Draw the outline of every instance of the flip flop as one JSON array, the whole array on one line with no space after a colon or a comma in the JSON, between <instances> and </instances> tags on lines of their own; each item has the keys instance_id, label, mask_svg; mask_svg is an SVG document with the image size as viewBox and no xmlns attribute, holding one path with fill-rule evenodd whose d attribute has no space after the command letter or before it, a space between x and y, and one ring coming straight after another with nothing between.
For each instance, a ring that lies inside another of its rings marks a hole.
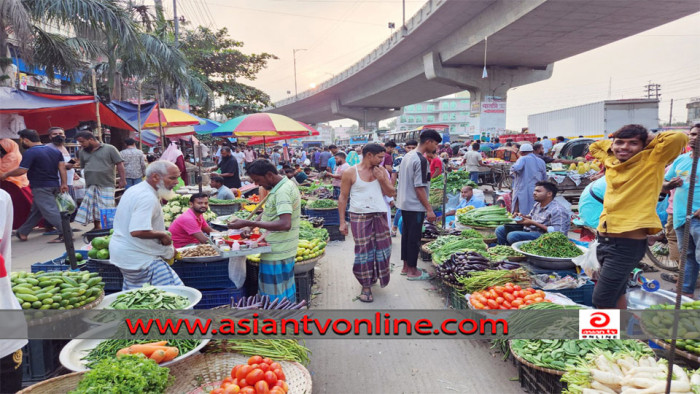
<instances>
[{"instance_id":1,"label":"flip flop","mask_svg":"<svg viewBox=\"0 0 700 394\"><path fill-rule=\"evenodd\" d=\"M64 243L64 240L61 238L57 238L52 240L47 242L47 243L52 244Z\"/></svg>"},{"instance_id":2,"label":"flip flop","mask_svg":"<svg viewBox=\"0 0 700 394\"><path fill-rule=\"evenodd\" d=\"M362 291L358 298L361 302L369 303L373 302L373 299L371 291L370 292L366 292ZM363 300L363 296L365 297Z\"/></svg>"},{"instance_id":3,"label":"flip flop","mask_svg":"<svg viewBox=\"0 0 700 394\"><path fill-rule=\"evenodd\" d=\"M42 233L43 236L58 235L62 234L57 230L52 230L50 231L49 231Z\"/></svg>"},{"instance_id":4,"label":"flip flop","mask_svg":"<svg viewBox=\"0 0 700 394\"><path fill-rule=\"evenodd\" d=\"M431 280L432 278L432 276L425 271L423 271L420 276L416 277L408 277L407 279L410 281L422 281Z\"/></svg>"},{"instance_id":5,"label":"flip flop","mask_svg":"<svg viewBox=\"0 0 700 394\"><path fill-rule=\"evenodd\" d=\"M662 279L669 282L676 283L678 279L678 275L676 274L662 273L661 276Z\"/></svg>"},{"instance_id":6,"label":"flip flop","mask_svg":"<svg viewBox=\"0 0 700 394\"><path fill-rule=\"evenodd\" d=\"M28 237L26 236L25 235L23 239L22 236L18 233L15 234L17 238L18 238L20 242L24 242L28 241Z\"/></svg>"},{"instance_id":7,"label":"flip flop","mask_svg":"<svg viewBox=\"0 0 700 394\"><path fill-rule=\"evenodd\" d=\"M400 274L400 275L405 276L407 276L407 272L403 271ZM422 269L418 269L421 271L425 273L427 273L427 270L420 268Z\"/></svg>"}]
</instances>

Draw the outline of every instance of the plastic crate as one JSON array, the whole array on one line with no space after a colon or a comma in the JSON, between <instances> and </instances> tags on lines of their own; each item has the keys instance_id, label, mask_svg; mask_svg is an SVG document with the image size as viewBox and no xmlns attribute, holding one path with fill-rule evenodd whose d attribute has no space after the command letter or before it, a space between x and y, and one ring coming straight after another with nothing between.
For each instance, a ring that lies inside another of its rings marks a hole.
<instances>
[{"instance_id":1,"label":"plastic crate","mask_svg":"<svg viewBox=\"0 0 700 394\"><path fill-rule=\"evenodd\" d=\"M70 270L70 263L66 259L68 253L63 253L60 257L46 262L40 263L36 263L31 266L31 272L34 273L41 271L47 272L58 271L63 271ZM88 251L84 250L76 250L76 253L80 253L83 257L82 261L78 262L78 269L85 267L86 261L88 257Z\"/></svg>"},{"instance_id":2,"label":"plastic crate","mask_svg":"<svg viewBox=\"0 0 700 394\"><path fill-rule=\"evenodd\" d=\"M177 262L170 267L178 274L185 286L192 287L200 290L219 289L234 288L235 286L229 278L229 270L228 272L229 259L205 263L193 263Z\"/></svg>"},{"instance_id":3,"label":"plastic crate","mask_svg":"<svg viewBox=\"0 0 700 394\"><path fill-rule=\"evenodd\" d=\"M113 227L114 218L116 213L116 208L104 208L100 210L100 214L101 228L107 230L112 229Z\"/></svg>"},{"instance_id":4,"label":"plastic crate","mask_svg":"<svg viewBox=\"0 0 700 394\"><path fill-rule=\"evenodd\" d=\"M98 262L92 259L89 259L86 264L86 270L90 272L96 272L102 279L105 284L104 290L107 294L121 291L123 286L123 276L119 268L109 263Z\"/></svg>"},{"instance_id":5,"label":"plastic crate","mask_svg":"<svg viewBox=\"0 0 700 394\"><path fill-rule=\"evenodd\" d=\"M584 285L578 288L572 289L548 290L545 290L549 292L558 293L567 297L578 304L584 305L592 307L593 305L592 300L593 290L595 285L592 281L588 280Z\"/></svg>"},{"instance_id":6,"label":"plastic crate","mask_svg":"<svg viewBox=\"0 0 700 394\"><path fill-rule=\"evenodd\" d=\"M339 226L340 222L339 217L339 213L337 209L325 209L327 210L311 209L307 208L305 212L307 216L316 217L320 217L324 218L324 225Z\"/></svg>"},{"instance_id":7,"label":"plastic crate","mask_svg":"<svg viewBox=\"0 0 700 394\"><path fill-rule=\"evenodd\" d=\"M309 303L311 299L313 282L314 278L314 270L312 270L302 273L295 274L296 300L296 302L300 302L303 299Z\"/></svg>"},{"instance_id":8,"label":"plastic crate","mask_svg":"<svg viewBox=\"0 0 700 394\"><path fill-rule=\"evenodd\" d=\"M46 379L68 373L71 371L63 369L59 360L60 350L70 341L66 340L29 340L28 344L22 349L22 385L25 387Z\"/></svg>"},{"instance_id":9,"label":"plastic crate","mask_svg":"<svg viewBox=\"0 0 700 394\"><path fill-rule=\"evenodd\" d=\"M212 290L202 291L202 299L193 309L211 309L219 306L231 304L231 300L233 297L234 302L239 300L242 297L246 296L245 288L238 289L234 287L228 288Z\"/></svg>"},{"instance_id":10,"label":"plastic crate","mask_svg":"<svg viewBox=\"0 0 700 394\"><path fill-rule=\"evenodd\" d=\"M517 364L518 370L518 376L521 386L526 392L534 394L546 393L549 394L559 394L567 387L566 384L560 381L561 376L548 373L528 367L523 364L518 362Z\"/></svg>"},{"instance_id":11,"label":"plastic crate","mask_svg":"<svg viewBox=\"0 0 700 394\"><path fill-rule=\"evenodd\" d=\"M253 264L247 260L246 265L246 279L244 285L245 290L247 294L252 295L257 294L258 290L258 284L259 268L257 264Z\"/></svg>"},{"instance_id":12,"label":"plastic crate","mask_svg":"<svg viewBox=\"0 0 700 394\"><path fill-rule=\"evenodd\" d=\"M339 232L339 225L324 225L323 227L328 231L329 235L329 240L332 241L345 241L345 235Z\"/></svg>"}]
</instances>

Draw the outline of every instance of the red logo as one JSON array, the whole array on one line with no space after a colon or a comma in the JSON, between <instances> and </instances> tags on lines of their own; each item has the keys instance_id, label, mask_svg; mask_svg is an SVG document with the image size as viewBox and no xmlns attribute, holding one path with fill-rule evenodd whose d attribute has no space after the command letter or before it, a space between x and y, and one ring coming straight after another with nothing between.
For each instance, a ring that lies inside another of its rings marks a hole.
<instances>
[{"instance_id":1,"label":"red logo","mask_svg":"<svg viewBox=\"0 0 700 394\"><path fill-rule=\"evenodd\" d=\"M591 313L590 325L594 327L599 328L607 326L610 322L610 318L607 313L601 312L596 312L592 314Z\"/></svg>"}]
</instances>

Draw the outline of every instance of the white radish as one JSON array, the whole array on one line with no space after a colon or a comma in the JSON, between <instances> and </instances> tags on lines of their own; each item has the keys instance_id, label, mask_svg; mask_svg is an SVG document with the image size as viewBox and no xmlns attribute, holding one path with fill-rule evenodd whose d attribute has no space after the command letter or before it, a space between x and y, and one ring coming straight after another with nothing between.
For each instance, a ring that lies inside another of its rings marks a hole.
<instances>
[{"instance_id":1,"label":"white radish","mask_svg":"<svg viewBox=\"0 0 700 394\"><path fill-rule=\"evenodd\" d=\"M647 388L639 394L645 394L664 393L666 389L666 381L658 381L655 385ZM671 388L670 392L677 393L690 391L690 384L686 382L676 381L671 381Z\"/></svg>"},{"instance_id":2,"label":"white radish","mask_svg":"<svg viewBox=\"0 0 700 394\"><path fill-rule=\"evenodd\" d=\"M621 358L617 360L617 363L620 367L622 371L626 373L633 368L634 368L633 364L626 360Z\"/></svg>"},{"instance_id":3,"label":"white radish","mask_svg":"<svg viewBox=\"0 0 700 394\"><path fill-rule=\"evenodd\" d=\"M676 377L674 380L676 381L689 382L689 379L684 369L678 365L674 365L673 368L673 375L674 373Z\"/></svg>"},{"instance_id":4,"label":"white radish","mask_svg":"<svg viewBox=\"0 0 700 394\"><path fill-rule=\"evenodd\" d=\"M612 369L610 364L606 357L602 354L595 358L594 362L598 369L604 372L612 372Z\"/></svg>"},{"instance_id":5,"label":"white radish","mask_svg":"<svg viewBox=\"0 0 700 394\"><path fill-rule=\"evenodd\" d=\"M583 394L607 394L606 392L594 389L588 388L583 388L582 393Z\"/></svg>"},{"instance_id":6,"label":"white radish","mask_svg":"<svg viewBox=\"0 0 700 394\"><path fill-rule=\"evenodd\" d=\"M620 385L622 380L621 376L616 375L616 374L595 369L590 369L590 373L594 380L607 385Z\"/></svg>"},{"instance_id":7,"label":"white radish","mask_svg":"<svg viewBox=\"0 0 700 394\"><path fill-rule=\"evenodd\" d=\"M631 369L627 372L627 375L634 375L642 373L645 374L661 372L665 372L662 368L658 367L645 367L639 366L641 367L635 367Z\"/></svg>"},{"instance_id":8,"label":"white radish","mask_svg":"<svg viewBox=\"0 0 700 394\"><path fill-rule=\"evenodd\" d=\"M595 380L591 382L591 387L597 390L610 394L616 394L616 391L615 391L611 388Z\"/></svg>"},{"instance_id":9,"label":"white radish","mask_svg":"<svg viewBox=\"0 0 700 394\"><path fill-rule=\"evenodd\" d=\"M642 392L642 389L630 388L629 387L627 388L620 393L623 394L638 394Z\"/></svg>"},{"instance_id":10,"label":"white radish","mask_svg":"<svg viewBox=\"0 0 700 394\"><path fill-rule=\"evenodd\" d=\"M700 385L700 373L695 373L691 375L690 380L691 385Z\"/></svg>"},{"instance_id":11,"label":"white radish","mask_svg":"<svg viewBox=\"0 0 700 394\"><path fill-rule=\"evenodd\" d=\"M658 382L658 380L646 378L636 377L634 377L626 379L625 384L634 386L638 388L647 388L655 386Z\"/></svg>"}]
</instances>

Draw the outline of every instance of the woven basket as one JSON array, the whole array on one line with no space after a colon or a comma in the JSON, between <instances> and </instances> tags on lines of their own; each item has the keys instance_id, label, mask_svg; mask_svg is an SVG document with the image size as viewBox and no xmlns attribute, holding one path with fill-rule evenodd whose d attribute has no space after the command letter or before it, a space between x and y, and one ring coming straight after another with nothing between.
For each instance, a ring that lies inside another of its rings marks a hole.
<instances>
[{"instance_id":1,"label":"woven basket","mask_svg":"<svg viewBox=\"0 0 700 394\"><path fill-rule=\"evenodd\" d=\"M421 241L421 245L426 244L436 240L436 238L422 238Z\"/></svg>"},{"instance_id":2,"label":"woven basket","mask_svg":"<svg viewBox=\"0 0 700 394\"><path fill-rule=\"evenodd\" d=\"M209 354L198 354L170 367L171 375L175 378L173 384L168 387L167 393L207 393L218 386L211 383L220 383L225 378L229 376L233 367L238 364L246 364L249 357L236 353L211 353ZM278 361L286 377L286 381L289 386L289 393L312 394L312 381L308 370L299 363L284 361Z\"/></svg>"},{"instance_id":3,"label":"woven basket","mask_svg":"<svg viewBox=\"0 0 700 394\"><path fill-rule=\"evenodd\" d=\"M700 364L700 357L696 354L692 353L676 348L675 351L676 355L681 357L694 363L697 365ZM667 350L671 350L671 344L661 339L649 339L657 345Z\"/></svg>"},{"instance_id":4,"label":"woven basket","mask_svg":"<svg viewBox=\"0 0 700 394\"><path fill-rule=\"evenodd\" d=\"M508 261L513 262L522 262L527 260L527 256L508 256L507 259Z\"/></svg>"},{"instance_id":5,"label":"woven basket","mask_svg":"<svg viewBox=\"0 0 700 394\"><path fill-rule=\"evenodd\" d=\"M43 381L28 387L18 392L17 394L26 394L30 393L35 394L52 394L67 393L76 389L85 372L74 372L69 374L63 375Z\"/></svg>"},{"instance_id":6,"label":"woven basket","mask_svg":"<svg viewBox=\"0 0 700 394\"><path fill-rule=\"evenodd\" d=\"M313 269L319 260L320 261L325 255L325 250L321 255L311 259L295 262L294 271L296 273L302 273L307 272Z\"/></svg>"},{"instance_id":7,"label":"woven basket","mask_svg":"<svg viewBox=\"0 0 700 394\"><path fill-rule=\"evenodd\" d=\"M26 324L30 327L48 324L52 324L69 317L75 314L83 311L92 309L101 303L104 297L104 291L102 291L100 295L93 301L78 308L71 310L66 310L59 314L55 317L47 317L39 319L33 320L28 320Z\"/></svg>"},{"instance_id":8,"label":"woven basket","mask_svg":"<svg viewBox=\"0 0 700 394\"><path fill-rule=\"evenodd\" d=\"M497 242L497 238L482 238L485 243L488 244L494 243Z\"/></svg>"},{"instance_id":9,"label":"woven basket","mask_svg":"<svg viewBox=\"0 0 700 394\"><path fill-rule=\"evenodd\" d=\"M529 362L518 355L513 349L511 345L511 341L508 341L510 352L517 361L526 366L530 368L550 374L560 376L564 375L565 371L556 370L537 366Z\"/></svg>"}]
</instances>

